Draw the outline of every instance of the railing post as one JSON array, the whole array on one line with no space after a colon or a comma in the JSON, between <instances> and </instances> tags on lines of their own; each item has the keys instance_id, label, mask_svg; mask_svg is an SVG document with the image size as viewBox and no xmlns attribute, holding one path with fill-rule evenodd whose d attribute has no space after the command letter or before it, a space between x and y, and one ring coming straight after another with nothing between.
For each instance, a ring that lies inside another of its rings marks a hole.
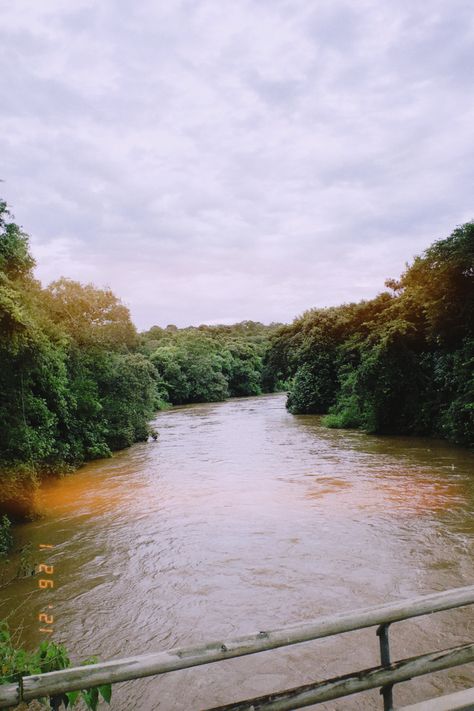
<instances>
[{"instance_id":1,"label":"railing post","mask_svg":"<svg viewBox=\"0 0 474 711\"><path fill-rule=\"evenodd\" d=\"M379 638L381 662L382 666L389 666L391 662L390 659L390 653L388 629L389 629L390 623L380 625L377 629L377 635ZM381 687L380 692L383 696L384 706L384 711L393 711L393 686L392 684Z\"/></svg>"}]
</instances>

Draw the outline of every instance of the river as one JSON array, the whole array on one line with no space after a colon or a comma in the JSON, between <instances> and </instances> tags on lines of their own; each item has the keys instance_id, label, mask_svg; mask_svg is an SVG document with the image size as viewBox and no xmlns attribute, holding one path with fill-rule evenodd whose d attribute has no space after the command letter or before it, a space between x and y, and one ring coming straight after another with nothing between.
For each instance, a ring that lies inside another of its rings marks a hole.
<instances>
[{"instance_id":1,"label":"river","mask_svg":"<svg viewBox=\"0 0 474 711\"><path fill-rule=\"evenodd\" d=\"M37 578L24 578L0 590L0 618L8 617L22 643L33 645L43 637L36 619L49 603L54 614L54 639L65 643L76 661L95 653L103 660L204 642L309 620L322 615L378 604L474 583L474 454L432 439L369 436L359 432L324 429L318 416L292 416L285 411L283 394L174 408L155 417L159 441L139 444L108 459L94 462L43 489L44 518L17 527L18 542L55 546L41 554L54 568L54 590L37 590ZM378 641L372 629L265 653L114 686L112 710L193 711L353 671L378 664ZM474 640L474 609L466 608L393 625L391 632L393 658L406 657ZM419 700L474 684L474 664L399 685L394 691L396 704ZM317 706L322 709L381 709L378 690Z\"/></svg>"}]
</instances>

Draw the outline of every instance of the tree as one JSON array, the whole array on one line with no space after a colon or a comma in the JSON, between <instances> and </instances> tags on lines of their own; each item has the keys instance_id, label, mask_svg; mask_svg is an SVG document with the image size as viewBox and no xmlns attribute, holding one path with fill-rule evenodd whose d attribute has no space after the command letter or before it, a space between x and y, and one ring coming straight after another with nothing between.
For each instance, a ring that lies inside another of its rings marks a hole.
<instances>
[{"instance_id":1,"label":"tree","mask_svg":"<svg viewBox=\"0 0 474 711\"><path fill-rule=\"evenodd\" d=\"M0 273L13 280L31 275L31 270L35 264L34 260L29 252L29 244L28 237L17 224L8 220L12 216L5 201L0 200Z\"/></svg>"},{"instance_id":2,"label":"tree","mask_svg":"<svg viewBox=\"0 0 474 711\"><path fill-rule=\"evenodd\" d=\"M83 285L76 281L62 278L50 284L44 293L44 301L45 307L51 319L60 326L79 346L94 346L107 347L114 350L135 347L138 341L136 330L131 320L129 311L113 293L110 289L98 289L91 284Z\"/></svg>"}]
</instances>

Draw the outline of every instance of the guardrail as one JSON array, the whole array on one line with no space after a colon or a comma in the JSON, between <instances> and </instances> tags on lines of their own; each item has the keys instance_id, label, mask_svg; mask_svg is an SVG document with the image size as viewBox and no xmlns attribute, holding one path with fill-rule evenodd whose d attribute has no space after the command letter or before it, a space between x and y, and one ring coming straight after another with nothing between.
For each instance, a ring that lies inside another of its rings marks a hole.
<instances>
[{"instance_id":1,"label":"guardrail","mask_svg":"<svg viewBox=\"0 0 474 711\"><path fill-rule=\"evenodd\" d=\"M385 711L393 711L392 688L394 684L422 675L474 661L474 644L468 644L391 663L388 633L389 626L395 622L464 606L474 604L474 585L351 612L343 612L304 623L197 646L169 650L36 675L25 676L17 683L0 685L0 708L8 708L21 702L109 683L116 683L170 672L287 646L375 626L380 640L381 665L374 668L280 692L208 710L213 711L289 711L378 687L382 689Z\"/></svg>"}]
</instances>

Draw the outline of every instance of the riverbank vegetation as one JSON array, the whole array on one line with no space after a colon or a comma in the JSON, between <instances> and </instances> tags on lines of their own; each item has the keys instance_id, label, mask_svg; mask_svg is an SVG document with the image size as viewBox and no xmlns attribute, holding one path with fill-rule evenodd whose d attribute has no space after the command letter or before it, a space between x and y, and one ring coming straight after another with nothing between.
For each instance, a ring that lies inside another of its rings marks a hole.
<instances>
[{"instance_id":1,"label":"riverbank vegetation","mask_svg":"<svg viewBox=\"0 0 474 711\"><path fill-rule=\"evenodd\" d=\"M441 437L464 446L474 446L474 223L468 223L456 229L447 239L437 241L410 265L398 280L387 280L388 290L371 300L323 309L312 309L275 334L266 367L275 377L292 379L287 406L292 413L319 413L327 415L323 421L327 426L357 428L374 433L414 434Z\"/></svg>"},{"instance_id":2,"label":"riverbank vegetation","mask_svg":"<svg viewBox=\"0 0 474 711\"><path fill-rule=\"evenodd\" d=\"M0 513L21 518L32 511L38 484L45 477L73 470L87 460L105 456L153 434L148 423L156 410L171 405L220 400L282 389L289 382L288 409L294 413L324 413L328 427L357 427L369 432L435 435L466 446L474 446L474 329L473 325L474 223L461 226L447 239L436 242L406 270L399 281L387 281L388 290L370 301L309 311L289 325L244 322L230 326L157 327L138 335L128 310L111 291L62 278L43 288L33 275L34 261L29 251L28 236L17 226L5 203L0 201ZM3 521L0 528L0 546L7 546L9 526Z\"/></svg>"}]
</instances>

